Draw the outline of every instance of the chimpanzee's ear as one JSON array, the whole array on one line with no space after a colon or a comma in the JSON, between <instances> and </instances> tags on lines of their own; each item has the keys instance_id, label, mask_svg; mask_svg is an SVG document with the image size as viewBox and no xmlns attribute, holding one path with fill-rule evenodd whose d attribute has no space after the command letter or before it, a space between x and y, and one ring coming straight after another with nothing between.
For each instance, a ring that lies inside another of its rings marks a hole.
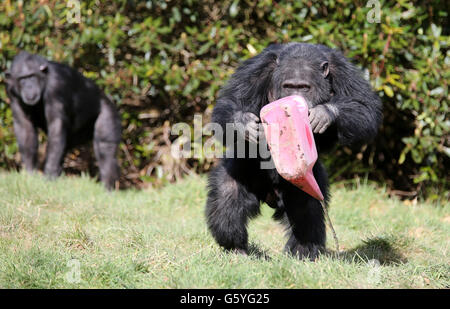
<instances>
[{"instance_id":1,"label":"chimpanzee's ear","mask_svg":"<svg viewBox=\"0 0 450 309\"><path fill-rule=\"evenodd\" d=\"M322 71L322 73L325 79L328 76L329 72L329 66L328 61L323 61L325 62L322 62L320 66Z\"/></svg>"},{"instance_id":2,"label":"chimpanzee's ear","mask_svg":"<svg viewBox=\"0 0 450 309\"><path fill-rule=\"evenodd\" d=\"M48 70L48 66L46 64L42 64L41 66L40 64L39 70L44 73L47 73Z\"/></svg>"}]
</instances>

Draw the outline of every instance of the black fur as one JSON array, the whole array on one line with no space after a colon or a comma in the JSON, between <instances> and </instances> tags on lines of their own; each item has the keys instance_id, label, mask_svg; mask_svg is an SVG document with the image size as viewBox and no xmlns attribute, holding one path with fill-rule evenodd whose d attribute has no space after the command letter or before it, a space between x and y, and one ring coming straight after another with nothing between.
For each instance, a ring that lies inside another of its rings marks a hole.
<instances>
[{"instance_id":1,"label":"black fur","mask_svg":"<svg viewBox=\"0 0 450 309\"><path fill-rule=\"evenodd\" d=\"M119 168L116 157L118 145L121 138L120 117L114 105L92 81L84 77L80 73L66 65L50 61L38 56L22 51L13 60L10 71L6 73L6 89L11 102L14 124L14 129L17 140L22 161L26 170L31 171L37 169L37 152L38 146L37 131L38 127L48 134L47 152L44 173L50 177L59 176L62 170L62 162L66 151L72 147L93 139L94 149L100 171L100 177L108 189L113 189L119 176Z\"/></svg>"},{"instance_id":2,"label":"black fur","mask_svg":"<svg viewBox=\"0 0 450 309\"><path fill-rule=\"evenodd\" d=\"M361 72L344 57L340 52L324 46L299 43L271 45L258 55L244 62L236 71L221 91L212 116L213 122L220 123L226 135L226 124L244 120L250 122L254 117L235 116L250 113L259 116L261 108L268 103L285 96L296 94L301 95L307 100L310 111L310 118L314 132L315 141L319 152L329 149L337 142L344 145L370 141L375 136L381 121L381 104L379 98L372 90L368 82L362 78ZM276 209L274 217L286 223L290 236L284 250L294 255L314 259L325 247L326 234L323 211L318 201L283 179L275 169L265 170L260 168L261 158L232 158L226 155L209 175L209 188L206 212L208 228L218 243L225 249L248 252L247 220L259 215L261 201L266 203ZM323 165L318 161L312 170L324 196L327 205L329 200L328 178ZM248 142L247 146L253 140L244 135Z\"/></svg>"}]
</instances>

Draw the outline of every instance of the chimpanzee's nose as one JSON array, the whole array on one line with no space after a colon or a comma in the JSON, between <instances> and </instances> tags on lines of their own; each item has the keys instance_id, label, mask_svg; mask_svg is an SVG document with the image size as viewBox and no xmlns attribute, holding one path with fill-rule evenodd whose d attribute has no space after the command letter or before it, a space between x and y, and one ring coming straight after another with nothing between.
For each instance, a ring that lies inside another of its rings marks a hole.
<instances>
[{"instance_id":1,"label":"chimpanzee's nose","mask_svg":"<svg viewBox=\"0 0 450 309\"><path fill-rule=\"evenodd\" d=\"M286 89L297 90L297 91L306 92L310 90L311 86L307 81L298 79L288 79L290 80L286 80L282 83L282 87Z\"/></svg>"}]
</instances>

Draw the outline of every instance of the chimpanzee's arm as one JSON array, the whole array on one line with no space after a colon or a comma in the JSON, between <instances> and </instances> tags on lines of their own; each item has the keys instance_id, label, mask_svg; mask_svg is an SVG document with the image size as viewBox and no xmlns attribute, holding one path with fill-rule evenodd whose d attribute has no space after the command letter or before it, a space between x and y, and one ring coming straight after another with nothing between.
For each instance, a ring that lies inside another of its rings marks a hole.
<instances>
[{"instance_id":1,"label":"chimpanzee's arm","mask_svg":"<svg viewBox=\"0 0 450 309\"><path fill-rule=\"evenodd\" d=\"M263 132L259 127L260 125L259 112L250 106L245 106L238 104L232 100L225 100L223 99L218 101L212 117L213 122L218 123L223 130L223 142L225 142L227 134L233 134L231 130L236 131L240 137L252 143L256 143L263 138Z\"/></svg>"},{"instance_id":2,"label":"chimpanzee's arm","mask_svg":"<svg viewBox=\"0 0 450 309\"><path fill-rule=\"evenodd\" d=\"M19 148L21 159L27 171L31 171L37 169L37 156L38 146L37 129L28 116L23 110L18 101L14 96L10 96L11 100L11 106L13 114L13 122L14 130Z\"/></svg>"},{"instance_id":3,"label":"chimpanzee's arm","mask_svg":"<svg viewBox=\"0 0 450 309\"><path fill-rule=\"evenodd\" d=\"M335 97L326 105L336 114L336 118L335 122L337 131L337 135L339 143L344 145L351 144L362 141L369 141L375 137L382 117L378 98L372 96L368 91L367 96L364 100L353 97Z\"/></svg>"},{"instance_id":4,"label":"chimpanzee's arm","mask_svg":"<svg viewBox=\"0 0 450 309\"><path fill-rule=\"evenodd\" d=\"M263 134L262 130L258 130L259 116L260 109L267 103L267 89L268 91L271 75L277 58L277 54L281 48L281 44L273 44L268 47L261 53L243 62L219 94L219 98L213 111L212 120L220 125L224 131L225 137L227 133L226 128L226 124L235 124L237 132L250 142L256 142L260 138L259 134Z\"/></svg>"},{"instance_id":5,"label":"chimpanzee's arm","mask_svg":"<svg viewBox=\"0 0 450 309\"><path fill-rule=\"evenodd\" d=\"M337 133L337 137L340 144L350 144L361 141L370 141L376 134L382 118L382 107L380 99L372 90L369 82L364 79L360 70L348 61L339 51L330 49L328 47L320 46L329 59L330 76L332 88L334 94L330 101L324 106L318 107L325 110L335 125Z\"/></svg>"}]
</instances>

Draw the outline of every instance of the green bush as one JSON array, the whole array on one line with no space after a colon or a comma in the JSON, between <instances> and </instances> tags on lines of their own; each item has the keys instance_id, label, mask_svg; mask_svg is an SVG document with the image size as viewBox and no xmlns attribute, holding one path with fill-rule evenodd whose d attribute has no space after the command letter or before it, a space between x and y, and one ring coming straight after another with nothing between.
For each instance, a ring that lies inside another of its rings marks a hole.
<instances>
[{"instance_id":1,"label":"green bush","mask_svg":"<svg viewBox=\"0 0 450 309\"><path fill-rule=\"evenodd\" d=\"M121 149L121 162L128 181L162 182L171 181L190 169L199 172L208 170L212 162L206 159L179 161L170 157L170 145L176 136L170 136L170 126L178 121L192 122L194 113L203 113L208 120L217 92L241 61L259 52L270 43L295 41L325 44L342 50L369 74L372 84L383 100L385 112L384 124L376 141L359 149L339 148L325 160L333 179L345 179L356 175L386 182L392 189L434 193L448 191L449 142L448 89L450 56L446 1L380 1L381 23L369 23L368 18L373 7L366 7L367 1L334 0L312 1L229 0L147 1L120 0L114 1L81 1L80 23L72 23L74 9L68 6L78 1L33 0L27 1L6 0L0 3L0 69L4 72L19 49L23 49L40 54L52 60L65 62L79 69L87 76L95 80L117 103L122 113L124 133ZM6 95L3 83L0 87L0 165L9 168L17 166L17 152Z\"/></svg>"}]
</instances>

